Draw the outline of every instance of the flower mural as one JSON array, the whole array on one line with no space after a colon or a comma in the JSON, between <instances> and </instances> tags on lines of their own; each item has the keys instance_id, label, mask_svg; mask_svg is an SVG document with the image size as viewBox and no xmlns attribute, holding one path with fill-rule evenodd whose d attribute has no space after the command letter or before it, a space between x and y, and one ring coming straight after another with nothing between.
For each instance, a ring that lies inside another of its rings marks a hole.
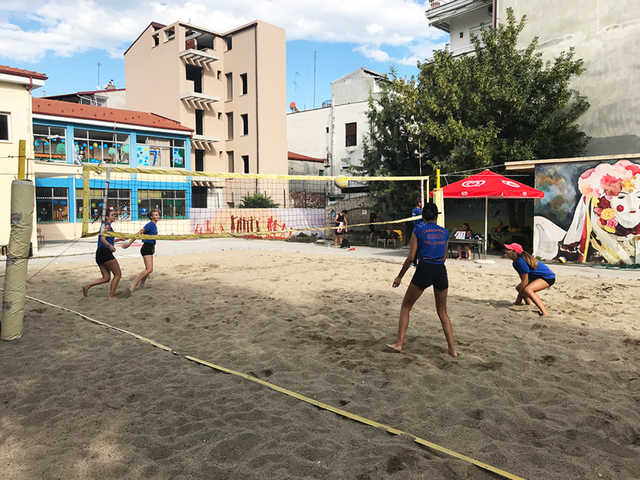
<instances>
[{"instance_id":1,"label":"flower mural","mask_svg":"<svg viewBox=\"0 0 640 480\"><path fill-rule=\"evenodd\" d=\"M554 214L541 210L536 222L539 226L538 231L543 238L552 238L551 231L557 235L560 230L564 233L559 249L555 248L556 255L562 254L581 261L604 261L610 263L640 263L640 165L626 160L621 160L615 163L601 163L582 171L577 180L579 196L573 212L573 219L566 232L549 220ZM553 245L543 245L541 249L546 251L547 258L554 249ZM564 176L571 176L572 170L566 170Z\"/></svg>"}]
</instances>

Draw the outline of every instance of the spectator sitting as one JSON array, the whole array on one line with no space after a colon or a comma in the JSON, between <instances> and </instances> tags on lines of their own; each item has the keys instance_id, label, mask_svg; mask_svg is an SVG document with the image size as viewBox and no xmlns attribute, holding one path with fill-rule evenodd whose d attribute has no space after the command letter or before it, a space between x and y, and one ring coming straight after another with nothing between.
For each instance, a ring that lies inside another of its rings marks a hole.
<instances>
[{"instance_id":1,"label":"spectator sitting","mask_svg":"<svg viewBox=\"0 0 640 480\"><path fill-rule=\"evenodd\" d=\"M454 228L454 234L455 238L460 240L473 238L473 233L470 228L468 223L463 223L462 229ZM457 251L459 260L463 258L462 253L463 247L466 253L466 260L470 260L471 256L471 252L473 244L471 243L457 243L456 246Z\"/></svg>"}]
</instances>

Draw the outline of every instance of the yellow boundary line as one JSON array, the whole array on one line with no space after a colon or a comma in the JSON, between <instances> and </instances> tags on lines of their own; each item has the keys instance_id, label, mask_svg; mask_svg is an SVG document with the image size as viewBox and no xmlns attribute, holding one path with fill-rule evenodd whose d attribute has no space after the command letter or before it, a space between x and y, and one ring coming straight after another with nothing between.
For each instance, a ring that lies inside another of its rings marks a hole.
<instances>
[{"instance_id":1,"label":"yellow boundary line","mask_svg":"<svg viewBox=\"0 0 640 480\"><path fill-rule=\"evenodd\" d=\"M521 477L509 473L480 461L456 452L403 431L374 421L331 406L254 377L247 374L226 368L185 354L184 358L219 371L241 377L320 408L367 425L382 429L394 435L406 435L410 437L417 443L456 458L467 462L511 480L526 480ZM34 297L26 296L30 300L75 314L88 321L134 337L173 354L182 356L169 347L137 334L94 319L76 311L41 300Z\"/></svg>"}]
</instances>

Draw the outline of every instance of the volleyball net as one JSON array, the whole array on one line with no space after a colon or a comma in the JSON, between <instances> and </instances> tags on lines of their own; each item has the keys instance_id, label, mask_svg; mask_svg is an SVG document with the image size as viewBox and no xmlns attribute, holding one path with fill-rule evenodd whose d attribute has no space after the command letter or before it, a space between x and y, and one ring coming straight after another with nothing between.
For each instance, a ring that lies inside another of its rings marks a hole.
<instances>
[{"instance_id":1,"label":"volleyball net","mask_svg":"<svg viewBox=\"0 0 640 480\"><path fill-rule=\"evenodd\" d=\"M377 207L377 199L370 189L371 182L399 182L409 190L419 192L423 183L428 193L428 177L345 177L191 172L174 169L136 168L88 165L83 167L83 180L76 184L76 206L78 217L82 217L82 237L99 234L107 212L115 212L114 232L106 235L128 238L148 238L140 232L149 220L148 216L154 212L159 212L158 235L151 237L159 240L228 237L243 237L284 240L301 234L320 238L333 237L335 215L346 209L349 227L361 227L366 231L371 212ZM393 228L393 224L408 220L404 218L386 222Z\"/></svg>"}]
</instances>

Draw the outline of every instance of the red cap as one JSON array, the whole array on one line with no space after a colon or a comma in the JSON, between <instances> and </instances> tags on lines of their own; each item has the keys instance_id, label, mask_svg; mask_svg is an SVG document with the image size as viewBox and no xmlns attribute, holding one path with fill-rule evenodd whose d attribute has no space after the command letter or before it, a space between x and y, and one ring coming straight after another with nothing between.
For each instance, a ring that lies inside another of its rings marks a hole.
<instances>
[{"instance_id":1,"label":"red cap","mask_svg":"<svg viewBox=\"0 0 640 480\"><path fill-rule=\"evenodd\" d=\"M507 249L512 250L519 254L522 254L524 250L522 246L520 244L516 243L511 243L513 244L506 244L503 246Z\"/></svg>"}]
</instances>

